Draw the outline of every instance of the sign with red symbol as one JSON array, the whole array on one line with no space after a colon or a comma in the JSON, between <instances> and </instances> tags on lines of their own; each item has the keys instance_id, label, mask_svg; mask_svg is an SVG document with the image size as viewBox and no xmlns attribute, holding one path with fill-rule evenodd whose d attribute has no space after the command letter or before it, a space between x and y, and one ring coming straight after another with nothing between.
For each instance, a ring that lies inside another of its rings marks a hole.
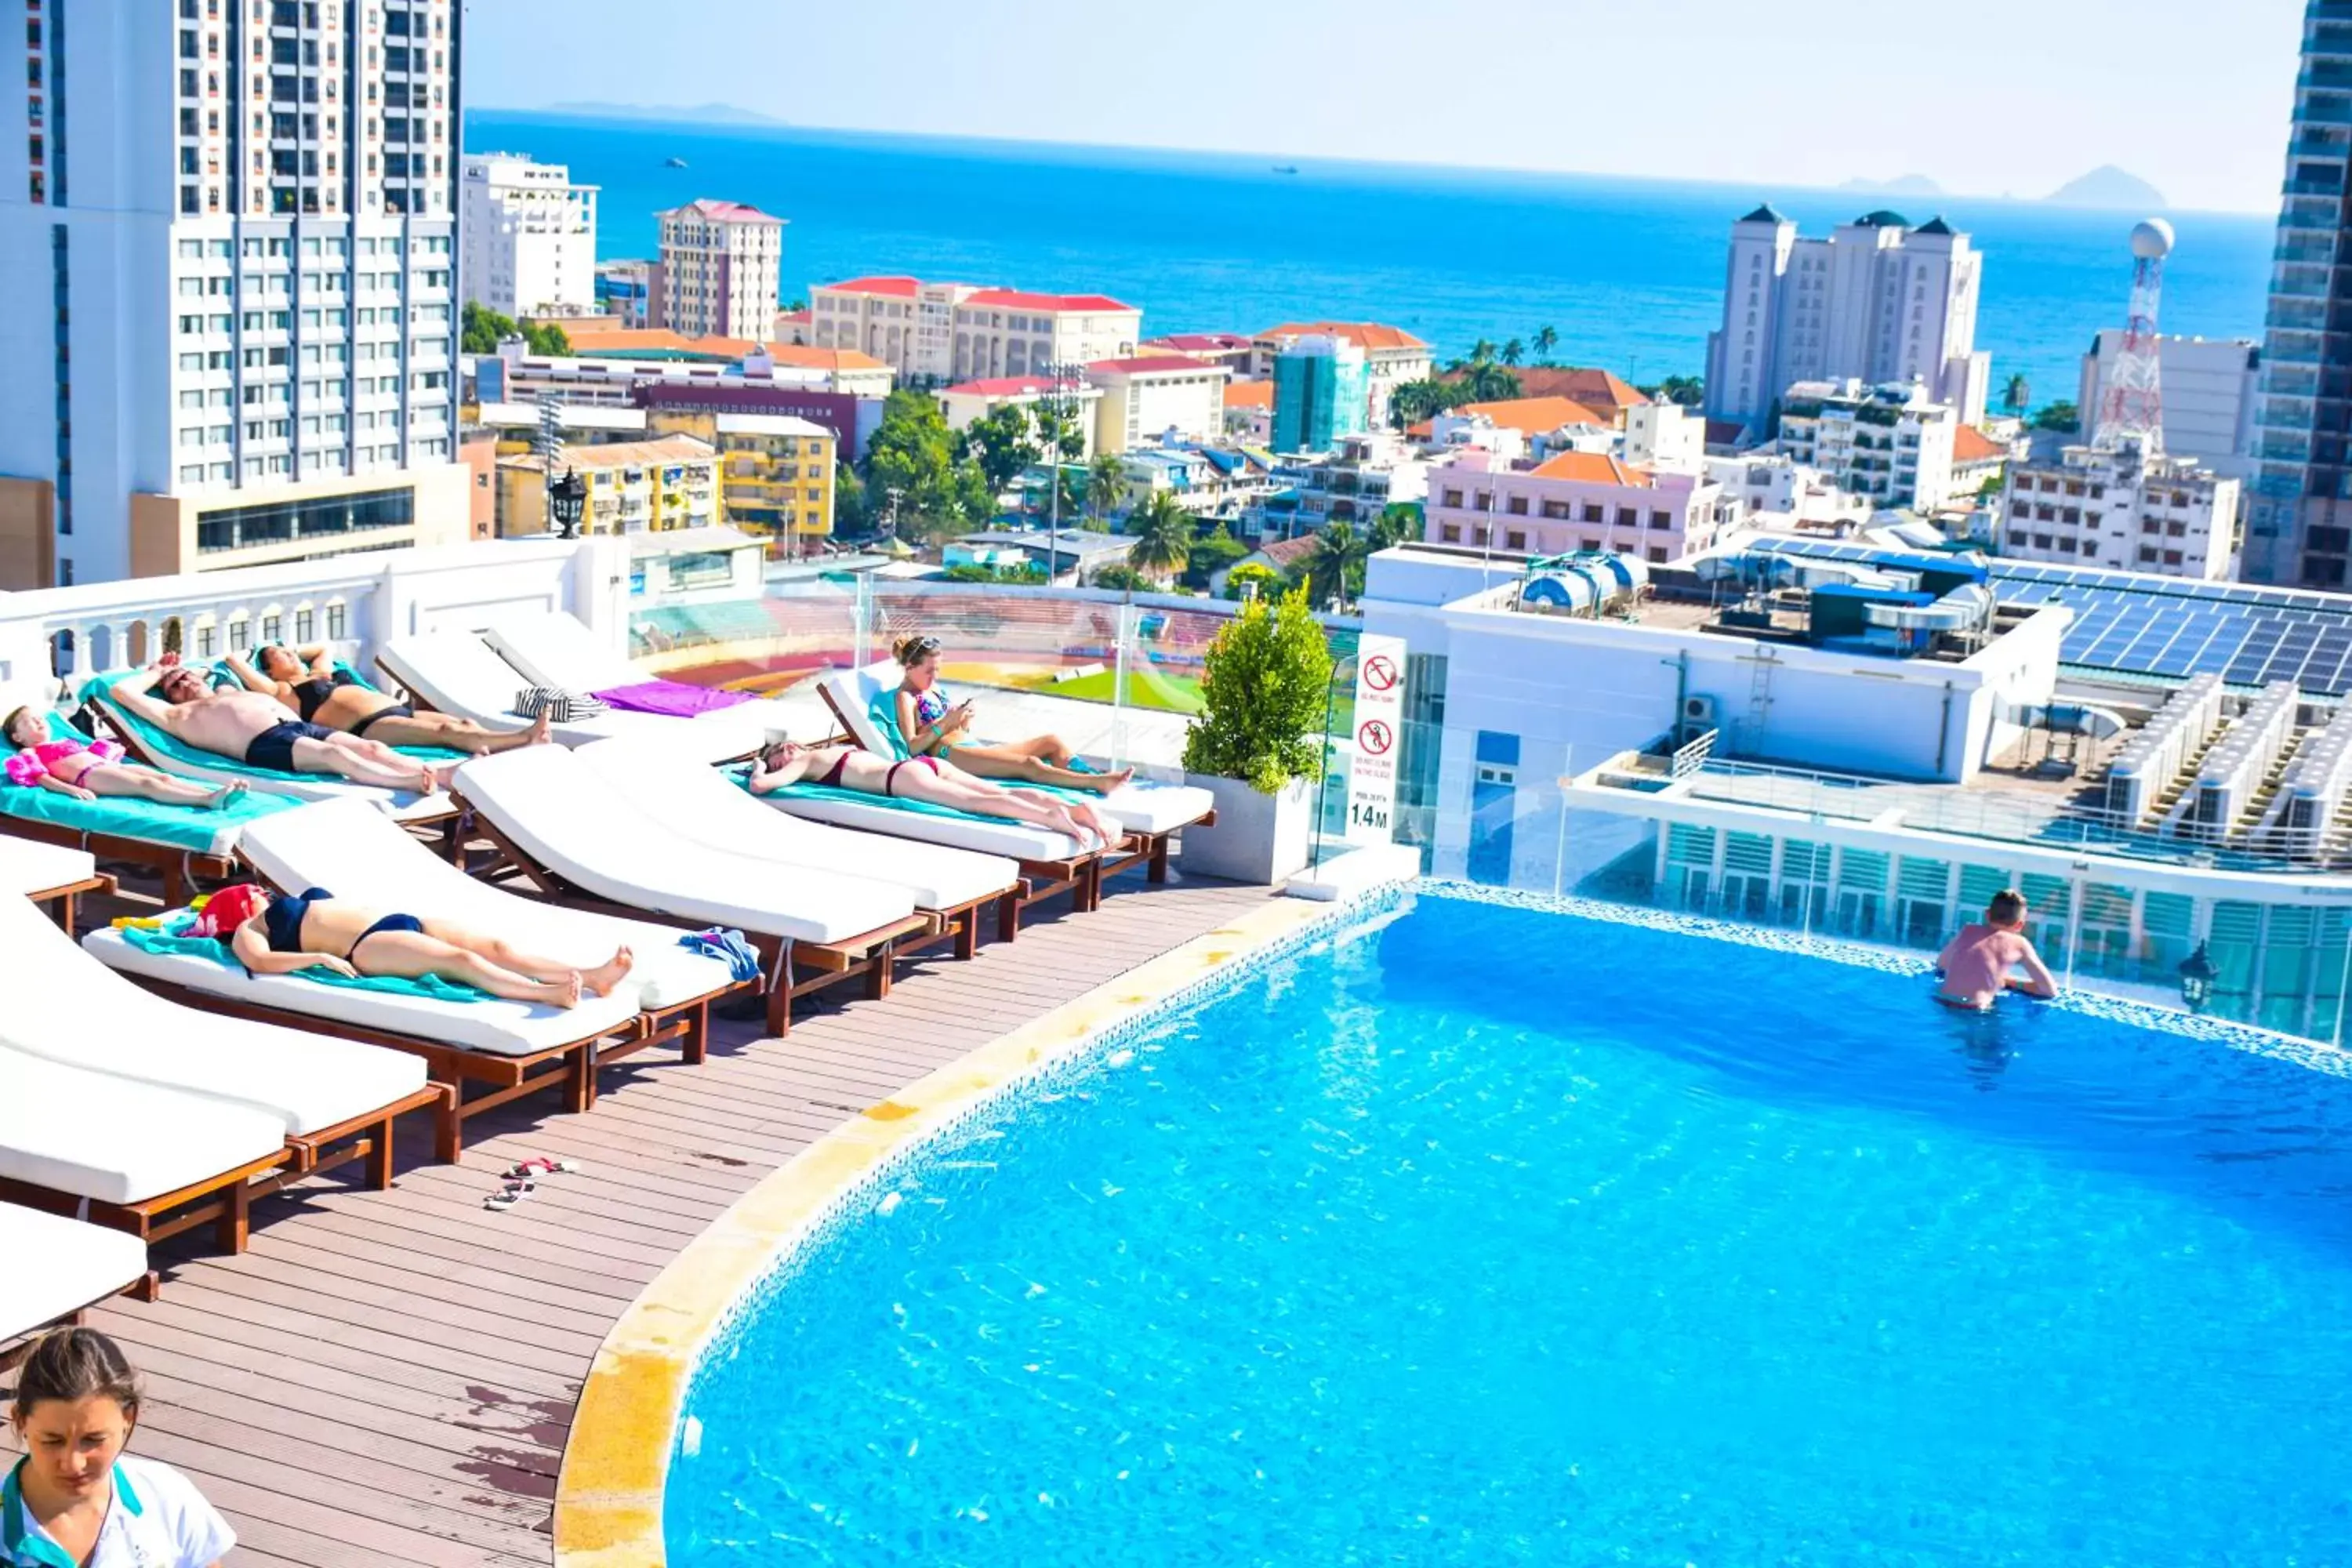
<instances>
[{"instance_id":1,"label":"sign with red symbol","mask_svg":"<svg viewBox=\"0 0 2352 1568\"><path fill-rule=\"evenodd\" d=\"M1406 649L1402 638L1368 634L1360 639L1356 689L1354 743L1349 763L1349 808L1345 837L1351 842L1390 843L1397 780L1397 751L1402 731Z\"/></svg>"}]
</instances>

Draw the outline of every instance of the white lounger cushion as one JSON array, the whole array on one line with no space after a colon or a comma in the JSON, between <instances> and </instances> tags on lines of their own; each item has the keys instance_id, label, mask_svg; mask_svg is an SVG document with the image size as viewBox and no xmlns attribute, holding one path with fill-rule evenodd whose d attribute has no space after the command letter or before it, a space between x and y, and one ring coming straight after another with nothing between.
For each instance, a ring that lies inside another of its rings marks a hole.
<instances>
[{"instance_id":1,"label":"white lounger cushion","mask_svg":"<svg viewBox=\"0 0 2352 1568\"><path fill-rule=\"evenodd\" d=\"M695 1002L733 984L725 963L678 946L678 929L549 904L491 886L468 876L381 816L339 802L274 814L247 832L242 850L264 878L279 888L299 890L318 887L393 910L446 919L583 967L603 963L620 945L631 946L636 962L629 981L615 995L635 992L637 1006L656 1011Z\"/></svg>"},{"instance_id":2,"label":"white lounger cushion","mask_svg":"<svg viewBox=\"0 0 2352 1568\"><path fill-rule=\"evenodd\" d=\"M130 761L151 762L158 770L173 775L211 784L244 783L256 792L305 801L355 800L365 802L400 822L446 816L452 807L446 794L417 795L351 781L338 775L305 773L298 777L265 776L230 765L226 759L219 767L172 756L145 756L133 745ZM119 711L108 697L97 698L99 708L110 714ZM136 733L127 722L117 727L125 733Z\"/></svg>"},{"instance_id":3,"label":"white lounger cushion","mask_svg":"<svg viewBox=\"0 0 2352 1568\"><path fill-rule=\"evenodd\" d=\"M1129 830L1154 834L1171 832L1199 820L1214 807L1211 792L1194 785L1134 781L1100 797L1096 805L1106 818ZM873 722L870 705L898 684L900 667L894 661L883 661L860 668L830 671L819 679L861 746L880 755L896 756L899 751Z\"/></svg>"},{"instance_id":4,"label":"white lounger cushion","mask_svg":"<svg viewBox=\"0 0 2352 1568\"><path fill-rule=\"evenodd\" d=\"M201 1095L270 1117L285 1136L310 1134L374 1110L422 1088L427 1078L423 1061L397 1051L235 1019L168 1002L114 973L92 952L148 958L110 929L93 934L87 952L27 901L0 899L0 950L24 961L23 977L12 980L0 1037L17 1051L117 1079ZM204 960L185 959L228 975L233 973ZM333 996L333 989L305 983Z\"/></svg>"},{"instance_id":5,"label":"white lounger cushion","mask_svg":"<svg viewBox=\"0 0 2352 1568\"><path fill-rule=\"evenodd\" d=\"M764 804L798 818L981 853L1025 860L1057 861L1080 858L1092 852L1092 845L1083 847L1066 834L1010 820L965 815L946 816L898 807L879 797L779 794L760 797Z\"/></svg>"},{"instance_id":6,"label":"white lounger cushion","mask_svg":"<svg viewBox=\"0 0 2352 1568\"><path fill-rule=\"evenodd\" d=\"M203 1182L284 1149L286 1133L280 1120L246 1107L68 1066L10 1047L14 1024L0 1024L0 1175L94 1201L121 1204L142 1201ZM94 1032L103 1026L100 1013L84 1014L79 1026Z\"/></svg>"},{"instance_id":7,"label":"white lounger cushion","mask_svg":"<svg viewBox=\"0 0 2352 1568\"><path fill-rule=\"evenodd\" d=\"M0 1256L15 1260L15 1266L0 1270L0 1341L20 1337L116 1293L142 1279L148 1271L145 1244L131 1234L10 1204L0 1204Z\"/></svg>"},{"instance_id":8,"label":"white lounger cushion","mask_svg":"<svg viewBox=\"0 0 2352 1568\"><path fill-rule=\"evenodd\" d=\"M503 612L479 630L480 638L531 682L575 692L596 692L664 678L641 668L565 611L534 612ZM769 700L755 699L694 717L697 722L759 722L765 731L782 732L792 711L788 705Z\"/></svg>"},{"instance_id":9,"label":"white lounger cushion","mask_svg":"<svg viewBox=\"0 0 2352 1568\"><path fill-rule=\"evenodd\" d=\"M672 756L665 748L636 741L610 741L580 749L576 755L641 811L665 822L696 842L735 855L811 869L863 877L905 889L919 908L950 909L1006 890L1019 879L1019 866L1009 858L839 829L774 812L718 770Z\"/></svg>"},{"instance_id":10,"label":"white lounger cushion","mask_svg":"<svg viewBox=\"0 0 2352 1568\"><path fill-rule=\"evenodd\" d=\"M692 841L632 806L600 773L562 748L537 745L464 763L456 778L457 791L515 846L577 887L604 900L704 925L723 925L792 940L832 943L856 937L914 913L914 900L905 889L890 884L747 860Z\"/></svg>"},{"instance_id":11,"label":"white lounger cushion","mask_svg":"<svg viewBox=\"0 0 2352 1568\"><path fill-rule=\"evenodd\" d=\"M388 673L438 710L491 725L508 727L520 721L511 706L524 687L536 684L471 633L431 633L395 637L383 647L378 661ZM765 742L767 731L763 717L735 716L733 709L691 720L634 712L614 712L574 722L551 724L551 736L566 747L621 736L658 736L679 747L696 762L713 763L750 754Z\"/></svg>"},{"instance_id":12,"label":"white lounger cushion","mask_svg":"<svg viewBox=\"0 0 2352 1568\"><path fill-rule=\"evenodd\" d=\"M95 858L90 852L33 840L0 836L0 891L28 895L86 881L95 875Z\"/></svg>"}]
</instances>

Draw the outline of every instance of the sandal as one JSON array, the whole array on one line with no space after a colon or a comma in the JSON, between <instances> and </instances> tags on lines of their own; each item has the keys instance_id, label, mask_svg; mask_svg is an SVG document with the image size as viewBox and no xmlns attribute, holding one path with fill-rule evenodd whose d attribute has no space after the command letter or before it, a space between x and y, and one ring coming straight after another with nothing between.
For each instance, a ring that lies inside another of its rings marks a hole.
<instances>
[{"instance_id":1,"label":"sandal","mask_svg":"<svg viewBox=\"0 0 2352 1568\"><path fill-rule=\"evenodd\" d=\"M490 1194L484 1199L485 1209L500 1210L514 1206L535 1191L535 1184L527 1180L509 1181L500 1192Z\"/></svg>"},{"instance_id":2,"label":"sandal","mask_svg":"<svg viewBox=\"0 0 2352 1568\"><path fill-rule=\"evenodd\" d=\"M571 1160L541 1156L534 1156L523 1160L509 1167L503 1174L509 1179L526 1179L541 1174L578 1173L582 1167Z\"/></svg>"}]
</instances>

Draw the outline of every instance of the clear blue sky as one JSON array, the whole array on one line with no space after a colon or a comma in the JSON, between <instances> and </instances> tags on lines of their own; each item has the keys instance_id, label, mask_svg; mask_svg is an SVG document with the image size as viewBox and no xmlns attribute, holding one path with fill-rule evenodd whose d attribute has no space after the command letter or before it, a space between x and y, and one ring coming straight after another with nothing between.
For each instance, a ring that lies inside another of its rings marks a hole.
<instances>
[{"instance_id":1,"label":"clear blue sky","mask_svg":"<svg viewBox=\"0 0 2352 1568\"><path fill-rule=\"evenodd\" d=\"M2041 195L2093 167L2112 163L2150 180L2179 207L2259 211L2276 208L2303 9L2302 0L1980 0L1948 6L1885 0L1195 0L1184 5L1040 0L467 0L469 102L520 109L583 100L646 105L735 104L806 126L1487 165L1807 186L1920 173L1955 192Z\"/></svg>"}]
</instances>

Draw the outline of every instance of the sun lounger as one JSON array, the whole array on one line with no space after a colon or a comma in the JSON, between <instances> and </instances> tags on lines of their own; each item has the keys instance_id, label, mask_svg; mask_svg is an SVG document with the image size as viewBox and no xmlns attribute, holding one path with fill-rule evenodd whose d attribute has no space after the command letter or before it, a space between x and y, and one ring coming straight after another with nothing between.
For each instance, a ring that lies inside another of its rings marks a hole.
<instances>
[{"instance_id":1,"label":"sun lounger","mask_svg":"<svg viewBox=\"0 0 2352 1568\"><path fill-rule=\"evenodd\" d=\"M1102 815L1140 840L1150 881L1164 881L1171 843L1183 826L1213 821L1214 796L1198 786L1136 780L1100 796L1088 795ZM894 661L884 661L860 668L831 671L818 679L817 690L845 731L864 748L887 757L902 758L909 754L897 726L895 705L900 668ZM1118 869L1137 863L1133 858L1121 860Z\"/></svg>"},{"instance_id":2,"label":"sun lounger","mask_svg":"<svg viewBox=\"0 0 2352 1568\"><path fill-rule=\"evenodd\" d=\"M568 613L543 611L532 613L502 612L480 630L480 638L531 682L570 691L593 693L634 688L667 688L690 699L704 695L704 689L662 679L639 668ZM730 706L717 711L756 720L771 730L783 730L790 714L786 705L768 700L738 698Z\"/></svg>"},{"instance_id":3,"label":"sun lounger","mask_svg":"<svg viewBox=\"0 0 2352 1568\"><path fill-rule=\"evenodd\" d=\"M0 1076L9 1091L0 1095L0 1198L74 1215L155 1242L210 1221L223 1251L242 1249L255 1184L283 1179L299 1159L278 1119L251 1108L115 1077L16 1050L8 1042L16 1026L0 1022Z\"/></svg>"},{"instance_id":4,"label":"sun lounger","mask_svg":"<svg viewBox=\"0 0 2352 1568\"><path fill-rule=\"evenodd\" d=\"M264 879L283 891L320 887L383 909L451 921L584 967L602 962L625 943L635 953L635 972L614 996L563 1013L500 1002L436 1004L438 1016L462 1013L463 1039L414 1009L383 1005L331 1016L352 993L288 979L328 996L252 992L234 999L226 982L206 974L208 1004L278 1017L296 1001L317 1029L384 1045L422 1057L436 1078L457 1086L459 1121L530 1094L559 1089L567 1110L583 1112L594 1104L598 1068L660 1044L676 1044L690 1064L702 1061L708 1046L709 1004L736 986L725 963L677 946L678 930L552 905L500 889L466 875L381 815L350 803L326 803L278 816L249 837L244 852Z\"/></svg>"},{"instance_id":5,"label":"sun lounger","mask_svg":"<svg viewBox=\"0 0 2352 1568\"><path fill-rule=\"evenodd\" d=\"M443 820L453 813L446 796L438 793L425 795L352 782L334 775L284 772L260 767L194 747L146 721L113 700L109 688L121 674L95 679L83 689L83 698L101 713L137 760L163 772L213 784L244 781L252 790L303 801L356 799L372 803L401 821L416 824Z\"/></svg>"},{"instance_id":6,"label":"sun lounger","mask_svg":"<svg viewBox=\"0 0 2352 1568\"><path fill-rule=\"evenodd\" d=\"M512 707L523 689L535 684L474 634L444 632L395 637L379 650L379 667L410 691L413 701L440 711L489 724L510 725L519 719ZM574 746L615 737L642 736L665 738L695 762L712 763L751 755L764 742L768 731L763 718L722 711L690 720L617 710L586 719L550 724L550 734L561 746Z\"/></svg>"},{"instance_id":7,"label":"sun lounger","mask_svg":"<svg viewBox=\"0 0 2352 1568\"><path fill-rule=\"evenodd\" d=\"M0 1256L17 1260L20 1266L0 1269L0 1346L22 1341L54 1324L78 1321L84 1310L113 1295L133 1289L152 1297L154 1276L149 1271L144 1246L135 1236L15 1205L0 1203ZM0 1347L0 1372L14 1366L29 1344L19 1342L13 1350Z\"/></svg>"},{"instance_id":8,"label":"sun lounger","mask_svg":"<svg viewBox=\"0 0 2352 1568\"><path fill-rule=\"evenodd\" d=\"M871 995L887 994L897 941L909 935L932 936L938 929L902 887L823 872L796 870L789 875L698 843L636 810L594 770L562 748L541 745L476 760L461 766L452 787L512 862L560 897L615 908L645 910L688 926L739 928L759 943L768 961L769 1026L779 1034L788 1029L792 997L856 974L866 975ZM805 983L797 976L803 966L814 972Z\"/></svg>"},{"instance_id":9,"label":"sun lounger","mask_svg":"<svg viewBox=\"0 0 2352 1568\"><path fill-rule=\"evenodd\" d=\"M96 956L110 948L133 952L112 929L91 934L87 952L27 904L0 899L0 950L23 959L21 977L13 980L0 1038L10 1052L119 1079L198 1096L270 1117L291 1153L290 1174L306 1174L365 1158L373 1185L390 1185L393 1119L448 1098L428 1083L425 1065L409 1057L306 1032L240 1023L157 997L114 973ZM444 1109L444 1134L454 1129L454 1118Z\"/></svg>"},{"instance_id":10,"label":"sun lounger","mask_svg":"<svg viewBox=\"0 0 2352 1568\"><path fill-rule=\"evenodd\" d=\"M971 957L978 942L977 918L985 906L996 907L1000 937L1010 940L1016 932L1022 886L1021 869L1014 859L831 827L771 810L726 773L676 758L663 746L619 739L581 748L574 754L633 806L700 844L734 856L794 868L858 877L904 889L918 909L937 914L958 942L958 956Z\"/></svg>"},{"instance_id":11,"label":"sun lounger","mask_svg":"<svg viewBox=\"0 0 2352 1568\"><path fill-rule=\"evenodd\" d=\"M42 788L0 787L0 835L87 850L103 864L130 864L154 871L163 879L166 901L179 903L197 879L219 880L234 874L236 838L250 821L296 804L287 797L251 790L218 810L162 804L131 797L105 796L87 801ZM0 712L12 710L16 699L0 696ZM52 709L52 718L70 720L65 710Z\"/></svg>"}]
</instances>

